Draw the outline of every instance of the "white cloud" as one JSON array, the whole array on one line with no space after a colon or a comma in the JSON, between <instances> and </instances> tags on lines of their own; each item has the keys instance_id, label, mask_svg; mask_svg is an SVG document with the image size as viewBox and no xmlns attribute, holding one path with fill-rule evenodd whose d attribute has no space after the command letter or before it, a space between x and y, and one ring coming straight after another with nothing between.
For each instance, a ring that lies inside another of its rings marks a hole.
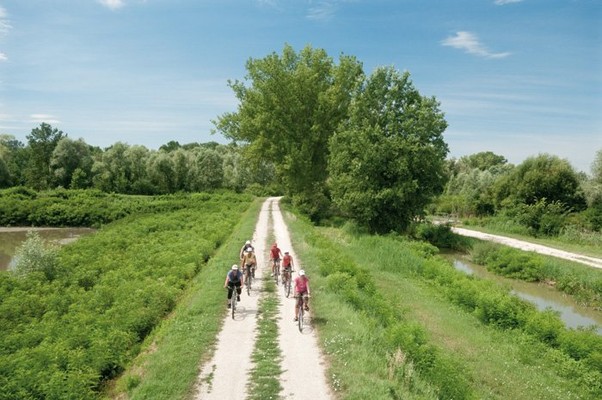
<instances>
[{"instance_id":1,"label":"white cloud","mask_svg":"<svg viewBox=\"0 0 602 400\"><path fill-rule=\"evenodd\" d=\"M99 0L100 3L105 6L112 10L116 10L126 5L125 4L124 0Z\"/></svg>"},{"instance_id":2,"label":"white cloud","mask_svg":"<svg viewBox=\"0 0 602 400\"><path fill-rule=\"evenodd\" d=\"M11 26L7 18L7 14L6 10L2 7L0 5L0 38L1 38L7 34L11 28ZM6 61L8 58L6 54L0 51L0 62Z\"/></svg>"},{"instance_id":3,"label":"white cloud","mask_svg":"<svg viewBox=\"0 0 602 400\"><path fill-rule=\"evenodd\" d=\"M448 46L463 50L468 53L487 58L503 58L509 56L510 52L494 53L488 50L479 40L477 36L470 32L460 31L453 36L446 38L440 43L445 46Z\"/></svg>"},{"instance_id":4,"label":"white cloud","mask_svg":"<svg viewBox=\"0 0 602 400\"><path fill-rule=\"evenodd\" d=\"M31 114L30 117L30 123L42 123L55 124L59 124L61 121L57 119L58 118L54 116L49 114Z\"/></svg>"},{"instance_id":5,"label":"white cloud","mask_svg":"<svg viewBox=\"0 0 602 400\"><path fill-rule=\"evenodd\" d=\"M309 8L307 16L309 19L316 20L330 20L336 12L337 8L337 3L330 1L322 1L316 5Z\"/></svg>"},{"instance_id":6,"label":"white cloud","mask_svg":"<svg viewBox=\"0 0 602 400\"><path fill-rule=\"evenodd\" d=\"M6 10L0 6L0 37L6 35L11 28L11 26L7 17L8 17Z\"/></svg>"},{"instance_id":7,"label":"white cloud","mask_svg":"<svg viewBox=\"0 0 602 400\"><path fill-rule=\"evenodd\" d=\"M524 0L495 0L494 4L495 3L497 5L502 5L521 2Z\"/></svg>"}]
</instances>

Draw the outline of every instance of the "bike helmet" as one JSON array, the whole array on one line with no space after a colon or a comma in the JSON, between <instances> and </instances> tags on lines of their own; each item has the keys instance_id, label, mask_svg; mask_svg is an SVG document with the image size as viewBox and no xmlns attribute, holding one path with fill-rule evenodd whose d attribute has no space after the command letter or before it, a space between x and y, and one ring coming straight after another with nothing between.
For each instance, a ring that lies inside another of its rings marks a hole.
<instances>
[{"instance_id":1,"label":"bike helmet","mask_svg":"<svg viewBox=\"0 0 602 400\"><path fill-rule=\"evenodd\" d=\"M249 241L248 239L245 244L246 245L250 245L251 243L250 239Z\"/></svg>"},{"instance_id":2,"label":"bike helmet","mask_svg":"<svg viewBox=\"0 0 602 400\"><path fill-rule=\"evenodd\" d=\"M233 264L231 268L233 270L238 270L238 266L237 264Z\"/></svg>"},{"instance_id":3,"label":"bike helmet","mask_svg":"<svg viewBox=\"0 0 602 400\"><path fill-rule=\"evenodd\" d=\"M298 274L300 275L298 276L304 276L305 275L305 271L304 270L300 270Z\"/></svg>"}]
</instances>

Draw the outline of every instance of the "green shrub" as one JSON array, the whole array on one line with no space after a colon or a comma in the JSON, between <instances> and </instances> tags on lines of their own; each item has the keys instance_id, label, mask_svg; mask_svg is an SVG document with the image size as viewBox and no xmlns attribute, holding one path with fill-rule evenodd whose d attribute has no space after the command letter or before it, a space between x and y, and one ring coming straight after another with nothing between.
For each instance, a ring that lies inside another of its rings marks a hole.
<instances>
[{"instance_id":1,"label":"green shrub","mask_svg":"<svg viewBox=\"0 0 602 400\"><path fill-rule=\"evenodd\" d=\"M529 316L525 325L525 331L535 336L539 340L549 345L554 346L558 346L558 339L565 329L565 325L559 317L557 312L548 310L540 313L531 313Z\"/></svg>"},{"instance_id":2,"label":"green shrub","mask_svg":"<svg viewBox=\"0 0 602 400\"><path fill-rule=\"evenodd\" d=\"M567 330L559 336L559 340L560 348L576 360L586 359L590 357L590 355L598 355L598 353L602 352L602 337L591 329L583 330L585 329L580 329L576 330Z\"/></svg>"},{"instance_id":3,"label":"green shrub","mask_svg":"<svg viewBox=\"0 0 602 400\"><path fill-rule=\"evenodd\" d=\"M438 225L427 223L423 223L413 226L412 236L418 240L426 241L439 248L446 249L451 249L461 251L465 250L469 247L468 240L462 236L452 232L450 225L444 224L438 224Z\"/></svg>"},{"instance_id":4,"label":"green shrub","mask_svg":"<svg viewBox=\"0 0 602 400\"><path fill-rule=\"evenodd\" d=\"M58 247L47 244L43 241L37 232L33 231L28 231L26 235L26 239L20 247L16 249L15 258L16 262L12 270L17 276L23 276L32 274L37 272L42 273L44 277L48 280L54 279L57 273L58 265Z\"/></svg>"}]
</instances>

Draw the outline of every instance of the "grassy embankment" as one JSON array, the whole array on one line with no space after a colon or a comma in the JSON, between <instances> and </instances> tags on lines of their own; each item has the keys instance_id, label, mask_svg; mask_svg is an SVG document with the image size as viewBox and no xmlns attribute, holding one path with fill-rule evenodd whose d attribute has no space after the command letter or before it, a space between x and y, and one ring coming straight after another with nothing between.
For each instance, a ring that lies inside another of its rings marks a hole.
<instances>
[{"instance_id":1,"label":"grassy embankment","mask_svg":"<svg viewBox=\"0 0 602 400\"><path fill-rule=\"evenodd\" d=\"M295 248L312 280L315 325L330 363L329 377L332 385L345 399L431 398L550 399L596 399L602 394L602 344L598 336L566 329L554 314L541 312L491 283L466 276L435 255L437 250L428 245L408 242L392 237L377 237L351 234L340 229L312 227L307 223L286 213Z\"/></svg>"}]
</instances>

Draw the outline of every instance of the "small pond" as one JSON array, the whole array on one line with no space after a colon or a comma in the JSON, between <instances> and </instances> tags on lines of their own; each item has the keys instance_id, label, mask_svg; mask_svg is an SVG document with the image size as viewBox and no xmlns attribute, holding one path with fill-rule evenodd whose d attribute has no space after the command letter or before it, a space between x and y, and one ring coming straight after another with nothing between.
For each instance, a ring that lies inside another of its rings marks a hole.
<instances>
[{"instance_id":1,"label":"small pond","mask_svg":"<svg viewBox=\"0 0 602 400\"><path fill-rule=\"evenodd\" d=\"M12 261L17 248L25 241L27 232L31 230L37 231L42 239L55 243L61 244L65 244L75 240L82 236L95 232L95 229L87 228L14 228L0 228L0 270L7 270Z\"/></svg>"}]
</instances>

